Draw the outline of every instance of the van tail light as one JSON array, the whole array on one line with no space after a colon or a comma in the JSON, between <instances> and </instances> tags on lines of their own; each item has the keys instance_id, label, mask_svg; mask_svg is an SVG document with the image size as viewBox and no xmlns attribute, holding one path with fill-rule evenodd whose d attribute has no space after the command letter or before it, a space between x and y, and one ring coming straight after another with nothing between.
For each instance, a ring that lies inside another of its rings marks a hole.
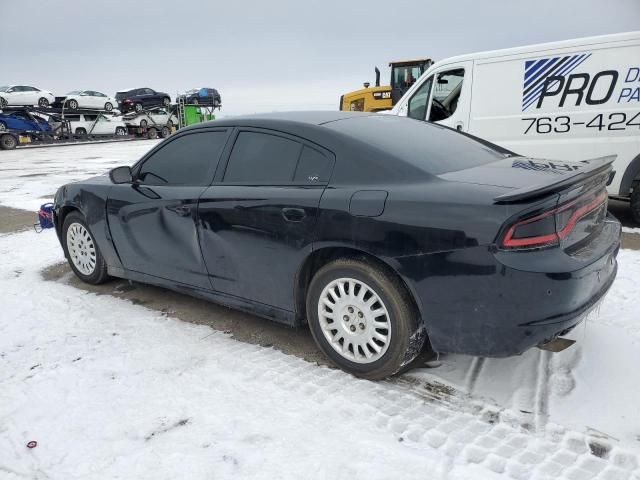
<instances>
[{"instance_id":1,"label":"van tail light","mask_svg":"<svg viewBox=\"0 0 640 480\"><path fill-rule=\"evenodd\" d=\"M559 245L560 241L570 233L580 219L597 209L607 200L607 193L605 189L596 194L584 196L531 217L518 220L508 227L500 243L501 248L508 249L522 249L541 248Z\"/></svg>"}]
</instances>

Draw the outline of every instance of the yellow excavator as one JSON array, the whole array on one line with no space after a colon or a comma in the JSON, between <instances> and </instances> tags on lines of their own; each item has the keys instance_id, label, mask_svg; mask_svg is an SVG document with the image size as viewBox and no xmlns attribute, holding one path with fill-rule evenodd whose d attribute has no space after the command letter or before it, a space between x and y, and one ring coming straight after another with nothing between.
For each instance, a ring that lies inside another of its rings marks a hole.
<instances>
[{"instance_id":1,"label":"yellow excavator","mask_svg":"<svg viewBox=\"0 0 640 480\"><path fill-rule=\"evenodd\" d=\"M375 86L371 88L369 82L364 82L364 88L347 93L340 97L340 111L353 111L376 112L390 109L415 82L434 62L428 58L390 62L391 74L390 86L380 86L380 71L376 66L375 71L376 77Z\"/></svg>"}]
</instances>

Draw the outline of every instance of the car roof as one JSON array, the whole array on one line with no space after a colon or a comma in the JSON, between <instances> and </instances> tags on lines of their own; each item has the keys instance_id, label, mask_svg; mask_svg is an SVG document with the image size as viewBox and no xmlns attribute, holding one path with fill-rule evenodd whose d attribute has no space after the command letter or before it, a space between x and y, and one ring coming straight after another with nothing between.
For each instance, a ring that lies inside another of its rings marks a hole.
<instances>
[{"instance_id":1,"label":"car roof","mask_svg":"<svg viewBox=\"0 0 640 480\"><path fill-rule=\"evenodd\" d=\"M351 118L371 116L377 115L375 113L334 111L291 111L289 112L280 112L248 115L228 118L220 120L214 120L196 125L192 127L201 127L246 125L246 126L257 125L266 126L270 124L279 124L283 122L310 125L321 125L332 122Z\"/></svg>"}]
</instances>

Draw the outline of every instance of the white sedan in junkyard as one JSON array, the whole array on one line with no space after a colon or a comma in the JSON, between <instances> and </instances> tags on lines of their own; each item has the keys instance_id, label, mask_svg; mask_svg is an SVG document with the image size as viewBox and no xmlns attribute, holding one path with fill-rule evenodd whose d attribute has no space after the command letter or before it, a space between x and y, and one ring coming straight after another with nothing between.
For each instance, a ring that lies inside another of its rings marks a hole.
<instances>
[{"instance_id":1,"label":"white sedan in junkyard","mask_svg":"<svg viewBox=\"0 0 640 480\"><path fill-rule=\"evenodd\" d=\"M67 93L65 100L65 105L71 110L75 110L79 108L84 108L105 110L109 112L113 110L118 104L115 99L97 91L83 90L75 90Z\"/></svg>"},{"instance_id":2,"label":"white sedan in junkyard","mask_svg":"<svg viewBox=\"0 0 640 480\"><path fill-rule=\"evenodd\" d=\"M0 86L0 108L8 106L32 106L47 107L55 101L55 97L51 92L40 89L36 87L24 85L8 85L4 86Z\"/></svg>"},{"instance_id":3,"label":"white sedan in junkyard","mask_svg":"<svg viewBox=\"0 0 640 480\"><path fill-rule=\"evenodd\" d=\"M154 127L161 128L165 126L170 128L178 123L178 120L176 115L163 108L159 108L157 109L149 110L145 112L139 113L132 112L124 115L123 119L127 125L142 127Z\"/></svg>"}]
</instances>

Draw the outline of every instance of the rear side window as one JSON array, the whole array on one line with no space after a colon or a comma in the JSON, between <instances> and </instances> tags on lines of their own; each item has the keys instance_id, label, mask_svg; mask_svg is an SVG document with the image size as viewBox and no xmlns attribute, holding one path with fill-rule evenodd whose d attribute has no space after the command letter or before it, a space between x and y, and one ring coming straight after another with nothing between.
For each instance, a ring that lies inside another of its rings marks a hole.
<instances>
[{"instance_id":1,"label":"rear side window","mask_svg":"<svg viewBox=\"0 0 640 480\"><path fill-rule=\"evenodd\" d=\"M331 172L332 160L324 154L313 148L304 145L295 173L294 178L294 183L307 183L311 184L318 183L327 183Z\"/></svg>"},{"instance_id":2,"label":"rear side window","mask_svg":"<svg viewBox=\"0 0 640 480\"><path fill-rule=\"evenodd\" d=\"M258 184L287 184L292 182L302 147L298 142L270 134L255 132L241 132L238 136L231 154L224 178L224 182L229 183Z\"/></svg>"},{"instance_id":3,"label":"rear side window","mask_svg":"<svg viewBox=\"0 0 640 480\"><path fill-rule=\"evenodd\" d=\"M146 185L189 185L200 186L209 185L227 139L227 131L209 131L185 135L177 138L167 143L145 160L139 171L138 178Z\"/></svg>"}]
</instances>

